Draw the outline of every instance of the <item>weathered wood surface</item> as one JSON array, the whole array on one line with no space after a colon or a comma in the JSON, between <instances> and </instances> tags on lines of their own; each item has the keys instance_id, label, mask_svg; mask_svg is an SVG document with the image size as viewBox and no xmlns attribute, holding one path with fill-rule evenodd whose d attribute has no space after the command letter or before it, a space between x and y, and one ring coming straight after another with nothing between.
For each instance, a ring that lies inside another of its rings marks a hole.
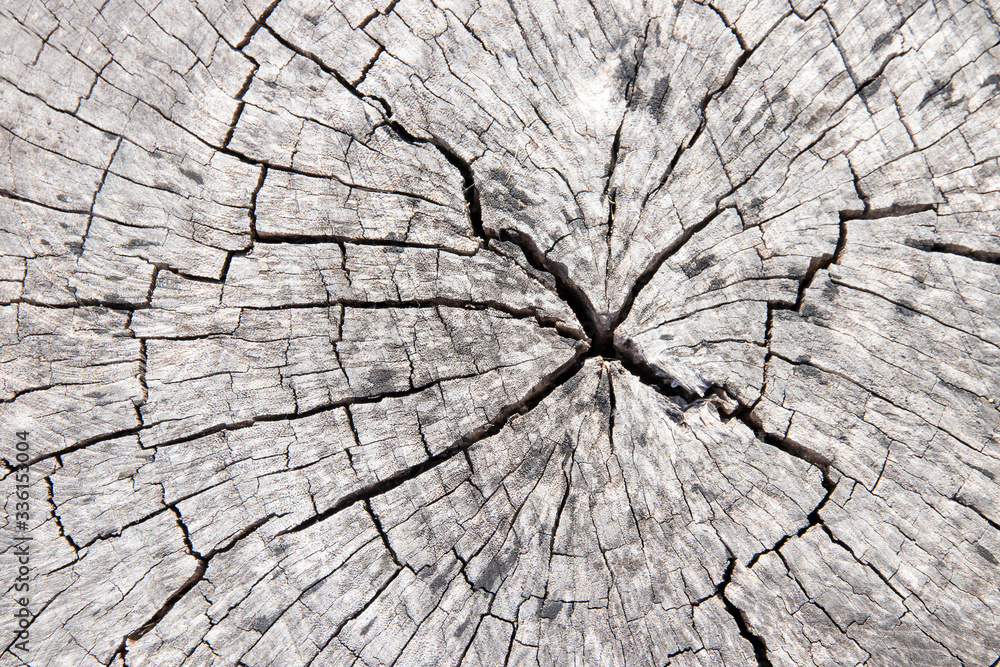
<instances>
[{"instance_id":1,"label":"weathered wood surface","mask_svg":"<svg viewBox=\"0 0 1000 667\"><path fill-rule=\"evenodd\" d=\"M31 652L16 652L6 630L1 665L793 665L992 665L1000 663L1000 436L996 403L1000 381L1000 35L993 0L624 3L317 0L29 1L0 4L0 341L0 427L32 431L33 556ZM1 486L11 511L13 450ZM6 629L14 604L9 587L0 606ZM3 572L15 571L7 540Z\"/></svg>"}]
</instances>

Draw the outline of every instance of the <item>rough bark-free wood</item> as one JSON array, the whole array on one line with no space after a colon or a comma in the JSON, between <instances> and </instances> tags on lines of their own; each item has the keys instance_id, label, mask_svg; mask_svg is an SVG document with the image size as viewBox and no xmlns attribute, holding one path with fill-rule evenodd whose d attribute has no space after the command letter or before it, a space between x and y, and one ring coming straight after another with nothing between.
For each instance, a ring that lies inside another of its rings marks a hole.
<instances>
[{"instance_id":1,"label":"rough bark-free wood","mask_svg":"<svg viewBox=\"0 0 1000 667\"><path fill-rule=\"evenodd\" d=\"M631 2L408 0L170 0L30 1L0 3L0 416L7 515L14 516L14 432L31 432L32 556L30 650L14 647L15 551L4 539L1 666L603 665L919 665L984 667L1000 665L1000 27L992 0Z\"/></svg>"}]
</instances>

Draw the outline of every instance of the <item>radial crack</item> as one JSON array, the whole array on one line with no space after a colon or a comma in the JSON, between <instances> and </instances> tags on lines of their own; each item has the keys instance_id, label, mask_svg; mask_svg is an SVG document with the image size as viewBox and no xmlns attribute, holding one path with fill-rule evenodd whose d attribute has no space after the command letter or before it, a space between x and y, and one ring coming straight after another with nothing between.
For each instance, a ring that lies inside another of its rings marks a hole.
<instances>
[{"instance_id":1,"label":"radial crack","mask_svg":"<svg viewBox=\"0 0 1000 667\"><path fill-rule=\"evenodd\" d=\"M546 376L520 400L501 409L496 416L483 425L457 439L452 445L420 463L406 468L344 496L327 510L285 530L281 534L299 532L335 515L359 501L367 501L390 491L434 468L460 454L476 443L500 432L512 417L530 412L544 399L575 375L582 366L586 349L585 344L570 360Z\"/></svg>"}]
</instances>

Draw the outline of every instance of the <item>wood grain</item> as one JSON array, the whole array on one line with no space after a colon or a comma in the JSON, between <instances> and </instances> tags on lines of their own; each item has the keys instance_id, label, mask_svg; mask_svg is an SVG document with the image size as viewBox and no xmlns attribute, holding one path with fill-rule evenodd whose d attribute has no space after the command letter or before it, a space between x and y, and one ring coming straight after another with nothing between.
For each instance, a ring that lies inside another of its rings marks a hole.
<instances>
[{"instance_id":1,"label":"wood grain","mask_svg":"<svg viewBox=\"0 0 1000 667\"><path fill-rule=\"evenodd\" d=\"M406 0L30 1L0 4L0 427L32 433L32 618L28 653L4 629L0 666L602 665L946 665L987 667L1000 665L1000 281L1000 27L992 0L638 2ZM1 489L11 513L16 462L6 449ZM5 589L0 618L13 619L14 590Z\"/></svg>"}]
</instances>

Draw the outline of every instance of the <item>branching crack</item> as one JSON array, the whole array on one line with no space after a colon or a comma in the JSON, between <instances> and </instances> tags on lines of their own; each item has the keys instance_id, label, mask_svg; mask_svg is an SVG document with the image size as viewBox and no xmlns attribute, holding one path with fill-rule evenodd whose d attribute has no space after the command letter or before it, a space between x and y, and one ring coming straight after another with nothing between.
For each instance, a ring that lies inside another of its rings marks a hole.
<instances>
[{"instance_id":1,"label":"branching crack","mask_svg":"<svg viewBox=\"0 0 1000 667\"><path fill-rule=\"evenodd\" d=\"M726 610L734 620L742 637L752 646L759 667L773 667L767 655L767 647L762 637L754 633L749 627L745 613L730 600L726 593L726 589L730 585L737 560L735 556L731 556L723 578L717 590Z\"/></svg>"},{"instance_id":2,"label":"branching crack","mask_svg":"<svg viewBox=\"0 0 1000 667\"><path fill-rule=\"evenodd\" d=\"M144 623L123 639L116 654L124 657L127 653L127 647L140 639L153 629L173 608L179 601L203 579L211 560L217 555L228 551L269 521L278 515L269 514L254 522L239 532L226 544L203 555L193 549L188 530L176 505L168 508L175 514L178 525L181 529L186 549L196 560L195 571L183 585L172 593L158 610Z\"/></svg>"},{"instance_id":3,"label":"branching crack","mask_svg":"<svg viewBox=\"0 0 1000 667\"><path fill-rule=\"evenodd\" d=\"M761 557L769 553L777 552L793 537L801 537L810 529L822 523L821 512L826 505L840 481L832 484L827 484L824 478L826 493L820 501L807 517L807 521L798 531L783 536L771 547L753 556L746 565L747 569L751 569Z\"/></svg>"},{"instance_id":4,"label":"branching crack","mask_svg":"<svg viewBox=\"0 0 1000 667\"><path fill-rule=\"evenodd\" d=\"M756 438L790 455L809 463L819 469L823 476L823 485L829 493L836 484L831 475L832 461L822 454L801 443L797 442L785 434L781 436L765 431L759 417L745 405L741 404L739 408L728 417L737 419L749 428L754 434Z\"/></svg>"},{"instance_id":5,"label":"branching crack","mask_svg":"<svg viewBox=\"0 0 1000 667\"><path fill-rule=\"evenodd\" d=\"M416 465L406 468L344 496L327 510L285 530L281 534L299 532L336 514L359 501L367 501L390 491L451 459L476 443L497 434L515 415L528 412L572 377L582 367L586 350L585 344L570 360L546 376L520 400L506 406L488 422L456 440L453 444L436 455Z\"/></svg>"}]
</instances>

